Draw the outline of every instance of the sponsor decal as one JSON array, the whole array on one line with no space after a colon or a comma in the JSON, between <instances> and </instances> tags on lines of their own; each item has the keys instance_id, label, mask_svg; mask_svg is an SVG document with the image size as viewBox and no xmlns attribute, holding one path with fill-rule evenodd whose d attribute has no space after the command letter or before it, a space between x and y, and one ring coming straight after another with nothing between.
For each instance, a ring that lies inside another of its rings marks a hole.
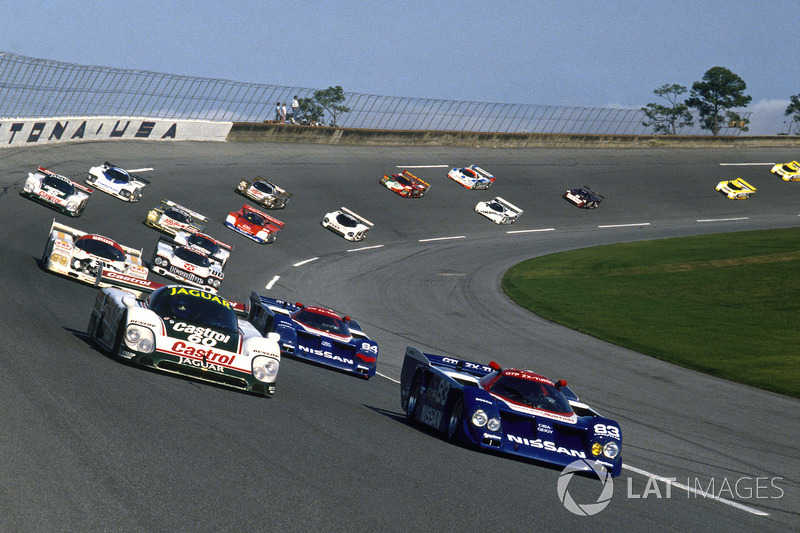
<instances>
[{"instance_id":1,"label":"sponsor decal","mask_svg":"<svg viewBox=\"0 0 800 533\"><path fill-rule=\"evenodd\" d=\"M207 300L213 301L231 310L231 304L224 299L218 296L217 295L196 289L190 289L183 287L173 287L171 290L170 295L176 295L180 294L184 295L188 295Z\"/></svg>"},{"instance_id":2,"label":"sponsor decal","mask_svg":"<svg viewBox=\"0 0 800 533\"><path fill-rule=\"evenodd\" d=\"M211 348L207 349L193 347L181 341L178 341L173 344L172 349L173 352L182 356L182 359L189 359L198 362L195 358L202 358L204 363L215 363L218 365L231 365L235 357L231 354L224 354L216 351Z\"/></svg>"},{"instance_id":3,"label":"sponsor decal","mask_svg":"<svg viewBox=\"0 0 800 533\"><path fill-rule=\"evenodd\" d=\"M553 441L544 441L541 439L529 439L508 434L507 437L510 442L514 443L516 449L521 444L533 448L544 450L578 458L585 459L586 455L583 451L570 449L562 446L557 446Z\"/></svg>"}]
</instances>

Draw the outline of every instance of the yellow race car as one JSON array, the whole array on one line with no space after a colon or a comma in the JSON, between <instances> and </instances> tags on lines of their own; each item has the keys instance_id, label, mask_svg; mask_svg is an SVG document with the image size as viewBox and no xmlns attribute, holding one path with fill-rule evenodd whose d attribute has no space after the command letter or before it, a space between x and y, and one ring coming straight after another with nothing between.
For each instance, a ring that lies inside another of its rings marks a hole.
<instances>
[{"instance_id":1,"label":"yellow race car","mask_svg":"<svg viewBox=\"0 0 800 533\"><path fill-rule=\"evenodd\" d=\"M756 188L751 185L741 178L728 181L720 181L716 187L716 190L725 195L730 199L737 200L748 199L750 195L756 192Z\"/></svg>"},{"instance_id":2,"label":"yellow race car","mask_svg":"<svg viewBox=\"0 0 800 533\"><path fill-rule=\"evenodd\" d=\"M772 167L771 172L777 175L785 181L800 181L800 162L795 161L783 164L777 164Z\"/></svg>"}]
</instances>

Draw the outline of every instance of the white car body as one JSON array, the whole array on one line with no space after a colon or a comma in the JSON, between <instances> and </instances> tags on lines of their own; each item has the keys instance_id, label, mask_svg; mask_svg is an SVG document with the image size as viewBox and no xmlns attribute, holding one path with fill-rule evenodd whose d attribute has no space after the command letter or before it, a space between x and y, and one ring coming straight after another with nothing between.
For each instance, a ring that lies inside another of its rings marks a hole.
<instances>
[{"instance_id":1,"label":"white car body","mask_svg":"<svg viewBox=\"0 0 800 533\"><path fill-rule=\"evenodd\" d=\"M221 264L211 259L205 254L205 250L199 248L179 245L162 238L157 243L150 266L152 271L162 276L216 293L224 277Z\"/></svg>"},{"instance_id":2,"label":"white car body","mask_svg":"<svg viewBox=\"0 0 800 533\"><path fill-rule=\"evenodd\" d=\"M242 179L237 186L236 192L244 196L253 200L264 207L270 209L280 209L284 208L293 195L270 181L259 176L250 180Z\"/></svg>"},{"instance_id":3,"label":"white car body","mask_svg":"<svg viewBox=\"0 0 800 533\"><path fill-rule=\"evenodd\" d=\"M40 166L36 173L29 173L22 190L20 194L31 199L50 206L72 217L79 217L84 210L93 191L89 188L75 182L63 176L50 171Z\"/></svg>"},{"instance_id":4,"label":"white car body","mask_svg":"<svg viewBox=\"0 0 800 533\"><path fill-rule=\"evenodd\" d=\"M448 177L468 189L487 189L495 182L495 177L490 173L475 165L471 165L463 168L452 168L448 173Z\"/></svg>"},{"instance_id":5,"label":"white car body","mask_svg":"<svg viewBox=\"0 0 800 533\"><path fill-rule=\"evenodd\" d=\"M367 233L375 224L358 215L345 207L341 207L340 210L334 211L326 214L321 222L322 226L331 230L339 234L348 241L360 241L364 239Z\"/></svg>"},{"instance_id":6,"label":"white car body","mask_svg":"<svg viewBox=\"0 0 800 533\"><path fill-rule=\"evenodd\" d=\"M224 269L230 256L233 246L227 244L217 240L204 233L196 232L177 231L173 239L178 244L196 249L207 256L213 261L219 263L220 269Z\"/></svg>"},{"instance_id":7,"label":"white car body","mask_svg":"<svg viewBox=\"0 0 800 533\"><path fill-rule=\"evenodd\" d=\"M147 225L169 234L174 235L178 232L202 232L205 228L208 222L207 217L169 200L162 200L159 206L150 210L145 221Z\"/></svg>"},{"instance_id":8,"label":"white car body","mask_svg":"<svg viewBox=\"0 0 800 533\"><path fill-rule=\"evenodd\" d=\"M127 171L108 162L106 162L102 165L90 168L86 183L106 193L116 197L124 201L135 202L140 199L144 188L150 182L140 177L132 174Z\"/></svg>"},{"instance_id":9,"label":"white car body","mask_svg":"<svg viewBox=\"0 0 800 533\"><path fill-rule=\"evenodd\" d=\"M145 300L139 300L130 292L115 288L105 288L97 294L90 316L88 334L97 344L115 356L135 364L259 394L268 395L274 393L280 362L279 334L271 333L264 337L244 319L236 317L237 331L219 329L203 324L194 324L179 316L161 316L149 306L153 299L176 293L190 303L194 301L204 305L222 305L231 310L234 306L223 298L199 289L180 286L165 286L149 295Z\"/></svg>"},{"instance_id":10,"label":"white car body","mask_svg":"<svg viewBox=\"0 0 800 533\"><path fill-rule=\"evenodd\" d=\"M497 197L492 200L479 202L475 207L476 212L488 218L496 224L511 224L515 222L523 212L523 210L500 197Z\"/></svg>"},{"instance_id":11,"label":"white car body","mask_svg":"<svg viewBox=\"0 0 800 533\"><path fill-rule=\"evenodd\" d=\"M121 245L106 237L84 232L59 223L53 220L41 261L42 268L87 283L102 287L129 284L140 286L142 281L147 281L148 270L141 262L142 251ZM87 244L115 251L115 258L104 257L87 251ZM104 276L104 270L111 272L117 282L111 282L109 277Z\"/></svg>"}]
</instances>

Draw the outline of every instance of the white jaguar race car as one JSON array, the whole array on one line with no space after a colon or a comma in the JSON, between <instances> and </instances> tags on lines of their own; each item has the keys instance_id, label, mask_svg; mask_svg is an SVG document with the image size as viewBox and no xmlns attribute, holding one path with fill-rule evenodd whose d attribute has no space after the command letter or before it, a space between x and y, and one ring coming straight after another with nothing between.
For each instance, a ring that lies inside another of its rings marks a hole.
<instances>
[{"instance_id":1,"label":"white jaguar race car","mask_svg":"<svg viewBox=\"0 0 800 533\"><path fill-rule=\"evenodd\" d=\"M190 232L202 232L205 228L208 222L207 217L200 214L169 200L162 200L159 205L149 211L144 223L149 226L169 234L174 235L179 231Z\"/></svg>"},{"instance_id":2,"label":"white jaguar race car","mask_svg":"<svg viewBox=\"0 0 800 533\"><path fill-rule=\"evenodd\" d=\"M121 245L106 237L81 231L59 223L54 220L52 224L41 260L42 268L86 283L102 287L114 285L130 286L141 286L147 283L148 270L141 262L142 251Z\"/></svg>"},{"instance_id":3,"label":"white jaguar race car","mask_svg":"<svg viewBox=\"0 0 800 533\"><path fill-rule=\"evenodd\" d=\"M352 241L360 241L364 239L367 233L375 224L358 215L345 207L341 207L341 209L333 212L327 213L321 222L322 226L340 235L347 240Z\"/></svg>"},{"instance_id":4,"label":"white jaguar race car","mask_svg":"<svg viewBox=\"0 0 800 533\"><path fill-rule=\"evenodd\" d=\"M93 191L89 188L79 184L63 176L50 171L40 166L36 173L29 173L23 188L19 193L23 196L51 207L71 217L79 217L85 209L89 198Z\"/></svg>"},{"instance_id":5,"label":"white jaguar race car","mask_svg":"<svg viewBox=\"0 0 800 533\"><path fill-rule=\"evenodd\" d=\"M106 161L103 165L91 168L85 182L90 185L102 191L118 198L124 201L135 202L140 199L144 188L150 182Z\"/></svg>"},{"instance_id":6,"label":"white jaguar race car","mask_svg":"<svg viewBox=\"0 0 800 533\"><path fill-rule=\"evenodd\" d=\"M476 212L488 218L496 224L513 224L524 211L500 197L497 197L492 200L479 202L475 207Z\"/></svg>"},{"instance_id":7,"label":"white jaguar race car","mask_svg":"<svg viewBox=\"0 0 800 533\"><path fill-rule=\"evenodd\" d=\"M268 180L258 176L250 180L242 179L237 186L236 192L252 200L268 209L280 209L284 208L291 198L292 194Z\"/></svg>"},{"instance_id":8,"label":"white jaguar race car","mask_svg":"<svg viewBox=\"0 0 800 533\"><path fill-rule=\"evenodd\" d=\"M165 277L216 293L224 277L221 264L210 259L203 250L192 246L182 246L161 237L156 245L150 265L152 271Z\"/></svg>"},{"instance_id":9,"label":"white jaguar race car","mask_svg":"<svg viewBox=\"0 0 800 533\"><path fill-rule=\"evenodd\" d=\"M494 183L495 178L492 174L474 164L464 168L452 168L448 173L448 177L468 189L488 189Z\"/></svg>"},{"instance_id":10,"label":"white jaguar race car","mask_svg":"<svg viewBox=\"0 0 800 533\"><path fill-rule=\"evenodd\" d=\"M270 332L264 337L247 321L237 317L233 304L221 297L200 289L174 285L159 287L145 299L139 300L130 292L115 288L106 288L97 293L89 320L88 335L96 344L113 355L134 364L264 396L274 394L280 362L279 334Z\"/></svg>"}]
</instances>

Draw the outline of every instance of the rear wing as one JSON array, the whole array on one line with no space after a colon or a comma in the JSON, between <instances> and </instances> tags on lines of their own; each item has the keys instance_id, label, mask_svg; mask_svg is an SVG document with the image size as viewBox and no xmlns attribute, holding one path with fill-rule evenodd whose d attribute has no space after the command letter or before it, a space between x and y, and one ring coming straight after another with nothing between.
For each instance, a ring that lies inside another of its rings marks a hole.
<instances>
[{"instance_id":1,"label":"rear wing","mask_svg":"<svg viewBox=\"0 0 800 533\"><path fill-rule=\"evenodd\" d=\"M50 176L59 179L69 182L74 186L84 192L88 194L92 194L94 190L86 186L78 183L64 176L60 175L45 168L40 165L37 169L39 172Z\"/></svg>"},{"instance_id":2,"label":"rear wing","mask_svg":"<svg viewBox=\"0 0 800 533\"><path fill-rule=\"evenodd\" d=\"M243 213L245 211L251 212L257 214L261 216L278 227L279 229L283 227L285 223L245 203L242 208Z\"/></svg>"},{"instance_id":3,"label":"rear wing","mask_svg":"<svg viewBox=\"0 0 800 533\"><path fill-rule=\"evenodd\" d=\"M490 173L482 168L475 165L471 165L469 168L471 169L481 176L492 181L494 181L495 177Z\"/></svg>"},{"instance_id":4,"label":"rear wing","mask_svg":"<svg viewBox=\"0 0 800 533\"><path fill-rule=\"evenodd\" d=\"M523 213L524 211L506 200L500 197L495 197L494 201L498 202L509 210L519 215Z\"/></svg>"},{"instance_id":5,"label":"rear wing","mask_svg":"<svg viewBox=\"0 0 800 533\"><path fill-rule=\"evenodd\" d=\"M403 170L401 174L410 180L414 182L427 188L431 185L407 170Z\"/></svg>"},{"instance_id":6,"label":"rear wing","mask_svg":"<svg viewBox=\"0 0 800 533\"><path fill-rule=\"evenodd\" d=\"M170 200L162 199L158 209L165 211L167 207L171 207L185 212L191 216L193 221L199 221L205 224L209 223L207 217L197 212L187 208Z\"/></svg>"},{"instance_id":7,"label":"rear wing","mask_svg":"<svg viewBox=\"0 0 800 533\"><path fill-rule=\"evenodd\" d=\"M341 211L351 216L357 220L370 228L374 226L374 224L363 217L362 217L351 210L345 207L340 207Z\"/></svg>"}]
</instances>

